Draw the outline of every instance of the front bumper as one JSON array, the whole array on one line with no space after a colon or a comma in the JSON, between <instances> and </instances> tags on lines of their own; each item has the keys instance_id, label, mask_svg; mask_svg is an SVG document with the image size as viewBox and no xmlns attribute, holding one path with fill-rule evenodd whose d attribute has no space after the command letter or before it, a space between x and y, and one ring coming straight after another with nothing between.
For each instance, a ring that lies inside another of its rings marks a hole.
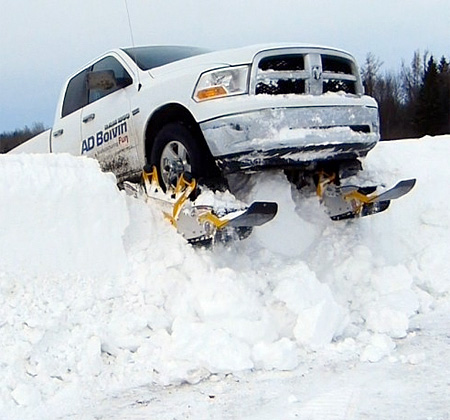
<instances>
[{"instance_id":1,"label":"front bumper","mask_svg":"<svg viewBox=\"0 0 450 420\"><path fill-rule=\"evenodd\" d=\"M220 168L226 172L258 169L264 167L293 167L302 166L318 161L349 159L365 156L376 144L379 138L378 108L362 106L317 106L310 107L272 108L225 116L203 122L200 126L210 150Z\"/></svg>"}]
</instances>

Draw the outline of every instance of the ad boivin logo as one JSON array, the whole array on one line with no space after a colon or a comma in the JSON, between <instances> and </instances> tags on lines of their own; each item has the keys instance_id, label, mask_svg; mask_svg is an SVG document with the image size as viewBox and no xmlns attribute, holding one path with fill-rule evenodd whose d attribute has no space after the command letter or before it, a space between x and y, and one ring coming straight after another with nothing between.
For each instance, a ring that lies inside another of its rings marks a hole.
<instances>
[{"instance_id":1,"label":"ad boivin logo","mask_svg":"<svg viewBox=\"0 0 450 420\"><path fill-rule=\"evenodd\" d=\"M94 135L87 138L82 141L81 154L83 154L92 150L96 147L98 147L111 141L117 139L119 145L128 144L128 135L123 135L128 133L128 125L126 120L129 118L129 114L128 114L107 125L104 130L99 131Z\"/></svg>"}]
</instances>

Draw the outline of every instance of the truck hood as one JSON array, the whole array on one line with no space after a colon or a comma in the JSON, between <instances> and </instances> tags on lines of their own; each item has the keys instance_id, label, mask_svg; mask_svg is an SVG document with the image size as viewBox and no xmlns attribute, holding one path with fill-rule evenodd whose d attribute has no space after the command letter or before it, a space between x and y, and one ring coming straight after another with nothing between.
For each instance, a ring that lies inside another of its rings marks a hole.
<instances>
[{"instance_id":1,"label":"truck hood","mask_svg":"<svg viewBox=\"0 0 450 420\"><path fill-rule=\"evenodd\" d=\"M305 51L313 49L318 50L325 50L333 52L338 52L346 54L352 57L348 52L331 47L327 47L307 44L296 44L290 43L278 44L272 43L270 44L261 44L232 49L216 51L195 56L184 59L159 67L151 69L149 72L153 77L157 77L163 75L173 72L194 70L200 67L205 70L225 66L230 66L246 64L251 64L256 54L264 51L286 49L294 49L298 50L305 49Z\"/></svg>"}]
</instances>

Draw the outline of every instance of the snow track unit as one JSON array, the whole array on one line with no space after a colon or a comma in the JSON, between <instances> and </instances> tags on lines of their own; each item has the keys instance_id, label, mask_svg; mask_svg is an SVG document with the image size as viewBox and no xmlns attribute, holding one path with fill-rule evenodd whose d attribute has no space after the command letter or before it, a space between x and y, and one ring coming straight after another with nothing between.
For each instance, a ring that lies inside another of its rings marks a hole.
<instances>
[{"instance_id":1,"label":"snow track unit","mask_svg":"<svg viewBox=\"0 0 450 420\"><path fill-rule=\"evenodd\" d=\"M188 173L184 173L179 176L175 185L171 184L166 191L160 186L157 168L146 165L142 173L141 183L137 184L126 181L123 186L127 193L137 198L141 198L150 203L159 205L164 216L189 243L196 245L210 245L248 238L253 228L269 222L276 216L278 209L277 202L257 201L247 205L239 201L229 192L221 193L214 192L208 188L198 185L197 181ZM391 188L380 193L377 192L377 187L360 187L353 185L340 186L335 183L336 177L321 174L317 183L316 192L325 211L333 221L357 218L375 214L386 210L389 206L391 201L406 195L414 186L417 180L413 179L401 181Z\"/></svg>"},{"instance_id":2,"label":"snow track unit","mask_svg":"<svg viewBox=\"0 0 450 420\"><path fill-rule=\"evenodd\" d=\"M241 203L229 194L224 198L204 187L199 187L196 180L187 173L182 174L178 179L176 185L170 185L165 192L160 185L156 168L150 168L146 166L142 174L142 180L140 184L125 182L124 187L127 193L160 206L165 217L189 243L199 245L212 245L217 242L227 242L234 239L243 239L249 236L254 227L263 225L273 219L277 213L278 207L277 203L257 201L248 206Z\"/></svg>"}]
</instances>

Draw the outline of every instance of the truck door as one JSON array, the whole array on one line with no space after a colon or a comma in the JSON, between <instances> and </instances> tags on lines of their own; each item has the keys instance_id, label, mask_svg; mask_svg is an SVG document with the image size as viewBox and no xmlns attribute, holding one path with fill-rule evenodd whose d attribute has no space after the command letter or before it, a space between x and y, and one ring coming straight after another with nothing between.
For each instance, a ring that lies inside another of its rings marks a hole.
<instances>
[{"instance_id":1,"label":"truck door","mask_svg":"<svg viewBox=\"0 0 450 420\"><path fill-rule=\"evenodd\" d=\"M85 69L70 79L65 90L62 107L59 115L56 117L51 136L51 151L56 153L63 152L79 155L81 154L82 135L81 134L81 121L82 109L87 103L88 98L87 94L86 77L88 70Z\"/></svg>"},{"instance_id":2,"label":"truck door","mask_svg":"<svg viewBox=\"0 0 450 420\"><path fill-rule=\"evenodd\" d=\"M81 131L82 137L81 154L94 157L99 161L103 170L112 172L121 179L136 171L137 162L136 139L130 104L130 95L135 93L132 76L115 56L106 56L93 65L87 76L88 98L87 105L83 108L81 118Z\"/></svg>"}]
</instances>

